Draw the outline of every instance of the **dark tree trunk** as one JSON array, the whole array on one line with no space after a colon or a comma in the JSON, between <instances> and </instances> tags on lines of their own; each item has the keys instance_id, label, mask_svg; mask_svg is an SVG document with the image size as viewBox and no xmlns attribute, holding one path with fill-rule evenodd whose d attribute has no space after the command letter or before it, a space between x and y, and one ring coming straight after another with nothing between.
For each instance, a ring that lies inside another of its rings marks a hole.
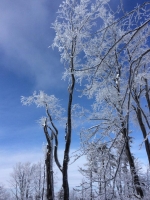
<instances>
[{"instance_id":1,"label":"dark tree trunk","mask_svg":"<svg viewBox=\"0 0 150 200\"><path fill-rule=\"evenodd\" d=\"M136 110L137 117L141 130L143 134L144 141L146 150L149 163L150 166L150 146L148 138L146 138L147 136L147 132L144 124L142 119L142 115L140 110L138 107Z\"/></svg>"},{"instance_id":2,"label":"dark tree trunk","mask_svg":"<svg viewBox=\"0 0 150 200\"><path fill-rule=\"evenodd\" d=\"M44 177L43 179L43 183L42 187L43 185L42 192L42 200L44 200L44 192L45 188L44 190L45 178L45 164L44 166L44 175L43 173Z\"/></svg>"},{"instance_id":3,"label":"dark tree trunk","mask_svg":"<svg viewBox=\"0 0 150 200\"><path fill-rule=\"evenodd\" d=\"M51 138L49 135L47 129L47 125L45 125L44 128L44 130L48 145L47 143L47 151L45 163L46 165L46 172L47 188L47 200L54 200L54 188L53 173L53 167L52 169L53 162L52 158L53 154L53 149L51 140L53 140L53 136L52 134L54 133L51 133Z\"/></svg>"},{"instance_id":4,"label":"dark tree trunk","mask_svg":"<svg viewBox=\"0 0 150 200\"><path fill-rule=\"evenodd\" d=\"M64 196L64 200L69 200L69 192L68 175L68 170L69 156L71 140L72 128L72 121L71 117L72 111L72 106L73 94L75 83L75 78L73 72L74 72L73 53L73 44L72 47L72 53L71 64L70 62L71 66L71 85L70 85L68 90L69 92L68 110L68 116L67 125L66 138L66 142L64 154L63 167L63 182Z\"/></svg>"},{"instance_id":5,"label":"dark tree trunk","mask_svg":"<svg viewBox=\"0 0 150 200\"><path fill-rule=\"evenodd\" d=\"M93 198L93 190L92 177L93 179L92 174L92 169L90 172L90 200L94 199Z\"/></svg>"},{"instance_id":6,"label":"dark tree trunk","mask_svg":"<svg viewBox=\"0 0 150 200\"><path fill-rule=\"evenodd\" d=\"M135 162L134 164L134 159L131 153L128 139L127 130L125 127L123 130L123 135L126 143L125 147L126 153L128 160L130 168L131 173L132 175L135 188L136 191L138 195L141 195L139 196L143 197L143 193L142 189L140 185L139 177L136 171Z\"/></svg>"},{"instance_id":7,"label":"dark tree trunk","mask_svg":"<svg viewBox=\"0 0 150 200\"><path fill-rule=\"evenodd\" d=\"M143 109L141 108L140 103L140 94L138 97L137 92L135 88L133 95L132 93L132 95L137 105L136 104L136 108L133 104L132 106L134 109L135 110L138 122L143 135L145 146L146 151L149 163L150 166L150 145L149 141L147 137L147 132L146 127L143 121L143 117L145 120L147 121L145 121L149 129L150 127L149 122L146 115L145 114ZM148 84L145 78L146 85L145 88L145 94L149 110L150 112L150 101L148 91L148 86L147 86Z\"/></svg>"},{"instance_id":8,"label":"dark tree trunk","mask_svg":"<svg viewBox=\"0 0 150 200\"><path fill-rule=\"evenodd\" d=\"M150 89L148 87L148 81L149 80L145 79L145 92L146 90L145 94L148 106L149 110L150 113L150 99L149 95Z\"/></svg>"}]
</instances>

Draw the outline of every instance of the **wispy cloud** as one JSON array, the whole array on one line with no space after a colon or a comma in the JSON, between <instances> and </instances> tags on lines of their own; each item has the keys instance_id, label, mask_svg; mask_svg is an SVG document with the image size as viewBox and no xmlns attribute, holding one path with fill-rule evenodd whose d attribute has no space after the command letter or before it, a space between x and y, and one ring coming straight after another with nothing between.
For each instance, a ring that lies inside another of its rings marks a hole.
<instances>
[{"instance_id":1,"label":"wispy cloud","mask_svg":"<svg viewBox=\"0 0 150 200\"><path fill-rule=\"evenodd\" d=\"M10 0L0 1L0 25L1 29L0 34L0 48L3 53L3 66L8 69L13 71L20 76L21 74L26 76L34 80L37 87L44 88L49 86L47 85L53 85L57 86L56 83L58 82L57 78L60 79L61 75L59 66L59 59L56 59L57 55L50 49L48 49L48 46L51 45L54 35L54 31L50 27L54 19L54 10L52 10L55 3L51 2L54 5L50 7L46 4L48 0L30 1L19 1L13 2Z\"/></svg>"}]
</instances>

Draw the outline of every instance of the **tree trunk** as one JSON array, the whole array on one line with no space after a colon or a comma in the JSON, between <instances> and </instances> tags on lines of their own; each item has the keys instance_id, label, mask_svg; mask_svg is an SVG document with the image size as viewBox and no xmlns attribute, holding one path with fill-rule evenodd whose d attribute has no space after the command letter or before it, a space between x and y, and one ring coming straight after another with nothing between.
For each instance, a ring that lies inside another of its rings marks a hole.
<instances>
[{"instance_id":1,"label":"tree trunk","mask_svg":"<svg viewBox=\"0 0 150 200\"><path fill-rule=\"evenodd\" d=\"M137 117L141 130L143 134L144 141L147 155L149 163L150 166L150 146L148 138L146 138L147 136L146 128L145 128L142 118L141 112L139 108L137 108L136 111Z\"/></svg>"},{"instance_id":2,"label":"tree trunk","mask_svg":"<svg viewBox=\"0 0 150 200\"><path fill-rule=\"evenodd\" d=\"M74 47L72 42L72 50L71 65L71 86L70 84L68 91L69 89L69 93L68 110L68 116L67 125L66 138L66 142L64 154L63 167L63 182L64 196L64 200L69 200L69 192L68 175L68 170L69 156L71 140L72 128L72 116L71 118L72 112L72 106L73 94L75 83L75 78L73 72L74 72L74 68L73 57Z\"/></svg>"},{"instance_id":3,"label":"tree trunk","mask_svg":"<svg viewBox=\"0 0 150 200\"><path fill-rule=\"evenodd\" d=\"M43 176L44 174L43 181L42 188L43 186L42 191L42 200L44 200L44 194L45 188L44 190L45 178L45 164L44 167L44 172Z\"/></svg>"},{"instance_id":4,"label":"tree trunk","mask_svg":"<svg viewBox=\"0 0 150 200\"><path fill-rule=\"evenodd\" d=\"M126 143L125 147L126 153L130 167L130 170L133 177L133 180L134 184L137 194L141 196L142 197L143 197L143 193L142 189L140 185L139 176L137 174L135 166L133 157L130 150L129 142L127 138L128 138L127 133L127 131L125 127L123 130L123 135Z\"/></svg>"},{"instance_id":5,"label":"tree trunk","mask_svg":"<svg viewBox=\"0 0 150 200\"><path fill-rule=\"evenodd\" d=\"M45 125L44 128L44 130L48 144L47 145L47 151L45 163L46 165L46 171L47 187L47 200L54 200L54 187L53 174L53 170L52 165L53 167L53 162L52 158L53 156L53 151L52 144L51 140L53 140L53 136L52 134L54 133L51 133L51 137L50 138L47 130L47 125Z\"/></svg>"}]
</instances>

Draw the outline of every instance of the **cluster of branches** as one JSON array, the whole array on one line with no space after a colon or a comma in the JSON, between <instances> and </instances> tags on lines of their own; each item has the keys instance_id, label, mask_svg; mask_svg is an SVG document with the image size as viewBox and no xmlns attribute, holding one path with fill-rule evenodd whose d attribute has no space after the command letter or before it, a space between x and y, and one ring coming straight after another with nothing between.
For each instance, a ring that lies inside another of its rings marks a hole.
<instances>
[{"instance_id":1,"label":"cluster of branches","mask_svg":"<svg viewBox=\"0 0 150 200\"><path fill-rule=\"evenodd\" d=\"M18 162L14 167L10 176L9 180L7 180L9 184L8 184L6 189L5 186L1 184L0 185L0 200L7 200L5 199L14 200L45 200L46 198L46 179L45 164L41 163L43 162L39 162L36 164L32 164L29 162L24 163Z\"/></svg>"},{"instance_id":2,"label":"cluster of branches","mask_svg":"<svg viewBox=\"0 0 150 200\"><path fill-rule=\"evenodd\" d=\"M10 182L11 195L13 200L45 200L46 192L46 179L45 164L43 164L40 162L36 164L32 164L28 162L26 163L17 163L13 169L13 173L12 171L9 183Z\"/></svg>"},{"instance_id":3,"label":"cluster of branches","mask_svg":"<svg viewBox=\"0 0 150 200\"><path fill-rule=\"evenodd\" d=\"M148 137L150 129L150 84L149 80L150 76L149 63L150 50L149 45L150 25L150 2L146 2L136 7L131 11L125 12L123 8L123 2L115 12L110 7L109 0L65 0L60 6L57 18L53 25L56 35L53 43L53 47L57 47L61 55L61 61L64 62L65 70L63 77L68 79L68 105L66 118L64 118L63 110L59 104L59 100L53 95L49 96L41 92L28 98L22 97L23 104L27 104L34 103L38 106L44 106L46 110L46 118L43 119L44 132L48 143L47 164L47 187L49 192L46 199L50 200L54 199L53 176L53 157L59 169L62 173L63 180L62 180L64 200L69 200L68 168L70 147L72 135L72 119L74 90L76 85L78 90L81 85L82 92L81 96L83 95L93 100L92 106L89 102L89 107L90 113L87 117L87 123L81 133L81 147L84 154L88 155L89 149L93 149L98 152L96 159L101 159L101 170L97 174L101 173L99 180L101 187L98 198L103 199L108 199L108 193L110 190L106 187L111 185L111 195L111 199L119 198L124 199L123 192L119 192L117 198L115 190L121 191L125 183L122 183L122 172L130 177L131 185L127 183L126 198L138 198L145 198L145 192L141 184L141 181L131 149L131 128L138 126L143 136L143 143L145 144L146 154L150 165L150 146ZM63 163L61 166L58 157L58 129L54 123L54 119L59 120L63 119L66 127L64 131L65 137L65 145ZM114 158L116 164L112 165L112 157ZM119 184L117 182L119 177L121 178ZM107 177L107 171L109 171L109 175ZM55 146L53 152L53 143ZM104 148L101 152L99 151Z\"/></svg>"},{"instance_id":4,"label":"cluster of branches","mask_svg":"<svg viewBox=\"0 0 150 200\"><path fill-rule=\"evenodd\" d=\"M136 187L134 177L132 176L127 156L125 151L121 153L116 149L116 153L113 148L111 150L108 146L101 143L97 144L93 143L89 145L86 153L87 157L87 163L85 163L84 167L80 167L80 171L84 178L81 184L76 187L75 191L82 195L82 199L95 200L103 199L126 200L133 199L131 200L142 199L136 192ZM150 171L149 167L143 171L141 164L137 161L135 162L136 168L136 172L140 181L141 188L144 195L143 199L148 200L150 193Z\"/></svg>"},{"instance_id":5,"label":"cluster of branches","mask_svg":"<svg viewBox=\"0 0 150 200\"><path fill-rule=\"evenodd\" d=\"M4 200L9 199L11 200L9 191L5 188L3 184L0 184L0 200Z\"/></svg>"},{"instance_id":6,"label":"cluster of branches","mask_svg":"<svg viewBox=\"0 0 150 200\"><path fill-rule=\"evenodd\" d=\"M47 190L46 175L46 171L45 164L41 162L36 163L38 164L33 164L29 162L22 163L20 162L14 166L8 182L7 189L1 182L0 185L0 200L47 200ZM55 191L55 192L54 196L56 200L59 200L64 198L64 194L63 189L62 187L59 191ZM76 200L80 199L81 195L77 192L74 190L72 190L70 196L71 200ZM55 183L54 185L56 186L56 181L57 177L56 172L54 175Z\"/></svg>"},{"instance_id":7,"label":"cluster of branches","mask_svg":"<svg viewBox=\"0 0 150 200\"><path fill-rule=\"evenodd\" d=\"M108 156L108 148L100 146L97 152L95 148L92 144L91 147L87 153L87 163L83 166L87 167L84 169L80 167L80 171L83 176L82 183L78 186L74 188L70 191L70 200L88 200L111 199L113 193L113 199L138 199L136 195L135 197L132 191L133 191L134 186L132 177L130 176L130 172L128 167L128 163L123 160L121 162L121 166L118 170L118 173L115 175L115 167L117 167L117 162L113 154L110 155L109 163L107 157L105 160L105 156ZM34 164L28 162L24 163L17 163L14 167L9 180L10 185L7 190L4 185L0 184L0 200L7 200L5 199L14 200L46 200L47 198L46 174L45 165L40 162ZM140 177L142 182L142 187L145 192L146 196L144 199L147 200L149 199L150 189L150 171L148 167L144 173L140 173ZM59 191L55 191L54 196L56 200L64 199L64 192L62 187ZM107 172L104 173L105 167L106 165L110 165L107 168ZM116 181L112 181L114 173ZM54 179L56 180L56 176L54 173ZM140 164L138 167L140 168Z\"/></svg>"}]
</instances>

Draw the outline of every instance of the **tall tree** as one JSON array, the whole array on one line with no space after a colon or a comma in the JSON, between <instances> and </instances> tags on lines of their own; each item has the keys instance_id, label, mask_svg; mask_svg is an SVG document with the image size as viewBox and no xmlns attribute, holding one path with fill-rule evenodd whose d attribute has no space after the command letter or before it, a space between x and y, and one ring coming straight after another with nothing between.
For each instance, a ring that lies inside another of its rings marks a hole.
<instances>
[{"instance_id":1,"label":"tall tree","mask_svg":"<svg viewBox=\"0 0 150 200\"><path fill-rule=\"evenodd\" d=\"M141 5L136 7L131 11L125 13L121 3L119 10L113 11L110 7L109 0L64 0L60 6L56 20L52 25L55 32L55 37L52 46L58 48L61 56L61 60L65 66L63 78L68 80L68 104L65 124L66 128L64 132L66 141L64 151L63 164L61 165L58 158L58 131L57 127L54 123L54 119L60 120L63 116L62 115L63 110L59 104L59 100L53 95L49 96L42 92L38 94L34 93L33 96L26 98L22 96L22 104L27 104L34 103L38 106L44 106L46 110L46 117L43 121L44 132L48 143L48 147L47 168L47 175L49 182L51 194L50 195L53 200L53 178L52 174L53 144L53 137L55 142L54 155L55 162L62 173L63 179L64 200L69 200L68 168L70 147L72 136L73 102L75 91L75 86L78 90L81 85L82 94L89 98L93 99L92 108L89 108L90 113L87 118L88 124L81 134L84 150L85 152L90 147L93 141L99 145L98 141L101 141L102 147L108 147L99 152L107 156L107 161L102 162L103 178L105 191L107 179L104 172L109 169L109 177L114 180L112 189L115 189L116 178L123 173L121 168L125 166L125 160L129 164L130 172L132 179L132 191L136 196L143 197L144 195L134 157L131 152L131 126L134 126L132 122L135 116L143 135L148 159L150 158L148 135L149 133L149 112L143 108L142 97L150 109L149 84L149 55L150 51L149 44L150 3L146 2ZM111 162L111 156L115 151L115 159L117 164L112 175ZM118 190L121 191L121 183L119 183ZM111 198L116 195L113 190ZM93 174L91 174L91 180L93 180ZM100 148L96 145L96 149ZM105 200L106 198L106 190L105 192ZM50 135L47 130L50 130ZM140 77L142 81L139 82Z\"/></svg>"},{"instance_id":2,"label":"tall tree","mask_svg":"<svg viewBox=\"0 0 150 200\"><path fill-rule=\"evenodd\" d=\"M53 200L54 198L54 183L53 172L54 174L53 167L53 157L54 157L56 164L61 172L63 173L61 164L60 163L58 159L58 130L55 125L53 121L54 119L61 120L62 120L63 117L62 114L64 111L64 110L60 105L59 100L53 95L49 96L42 91L40 91L38 95L35 91L32 96L25 98L27 97L22 97L22 99L21 100L24 105L30 105L31 103L35 103L37 107L44 107L46 111L46 117L40 119L42 125L44 129L44 133L47 141L47 149L45 162L46 166L46 170L47 190L47 199L49 200ZM55 147L53 152L53 150L53 137L55 141ZM50 133L47 131L50 130Z\"/></svg>"},{"instance_id":3,"label":"tall tree","mask_svg":"<svg viewBox=\"0 0 150 200\"><path fill-rule=\"evenodd\" d=\"M88 0L74 1L76 0L68 0L61 3L57 18L53 25L56 35L54 39L53 47L57 47L61 54L61 59L65 64L66 68L65 69L64 78L68 78L69 82L68 91L69 91L69 95L67 115L67 123L66 142L64 154L63 167L62 172L63 170L63 182L64 196L64 200L69 200L69 193L68 174L68 170L69 154L72 135L72 102L76 79L75 72L79 65L80 61L80 57L83 51L84 40L87 40L89 36L89 30L93 27L94 23L93 21L97 18L97 13L99 15L101 10L103 10L103 6L104 0L96 1L96 5L92 7L89 12L88 7L92 3Z\"/></svg>"},{"instance_id":4,"label":"tall tree","mask_svg":"<svg viewBox=\"0 0 150 200\"><path fill-rule=\"evenodd\" d=\"M61 3L60 7L56 21L53 23L53 27L56 33L54 40L53 47L57 47L61 53L61 59L65 64L65 68L64 77L68 77L68 89L69 95L67 112L66 133L66 140L64 154L63 165L61 166L58 160L57 155L58 140L57 139L58 131L56 127L53 123L53 118L51 113L53 108L48 108L50 111L47 116L51 125L51 129L53 129L53 133L55 138L55 144L54 155L55 161L63 176L63 180L64 198L65 200L69 200L69 195L68 172L68 167L70 147L72 135L72 106L73 96L75 84L75 70L78 68L80 57L83 51L83 41L88 39L89 35L89 31L94 25L94 21L97 17L97 12L99 16L102 10L103 13L104 11L103 3L108 1L102 0L96 1L96 5L92 7L90 13L87 8L91 3L91 1L87 0L76 1L72 0L68 0ZM26 98L22 98L23 104L27 104L33 102L37 103L39 105L39 101L42 102L39 106L49 106L49 102L42 100L41 95L34 94L33 97ZM58 107L55 107L56 114L58 111Z\"/></svg>"},{"instance_id":5,"label":"tall tree","mask_svg":"<svg viewBox=\"0 0 150 200\"><path fill-rule=\"evenodd\" d=\"M100 28L96 30L94 34L89 39L87 44L84 44L84 50L86 61L78 71L79 79L87 82L84 94L89 97L93 97L95 101L93 104L93 113L90 118L98 122L90 129L86 131L89 132L89 139L93 134L94 138L96 134L101 136L102 139L108 140L108 137L114 141L122 135L123 144L120 152L126 152L130 168L131 174L132 175L136 192L139 196L143 197L143 192L140 183L139 177L136 170L135 162L132 155L130 145L130 138L129 134L131 129L130 128L132 124L132 111L133 113L132 103L136 105L138 109L134 108L136 112L138 121L144 137L148 157L149 159L149 153L148 132L144 130L146 126L149 131L148 115L144 115L140 106L135 96L135 81L137 76L141 76L141 70L143 67L148 68L149 64L149 51L150 53L149 42L149 2L147 2L142 5L137 7L133 10L131 12L125 13L119 18L113 13L108 10L102 17L103 22ZM144 127L140 116L139 109L142 114L145 122L145 127ZM148 93L144 90L146 101L149 99ZM145 76L149 76L149 70L146 70ZM145 82L143 86L145 89ZM112 137L113 133L115 137Z\"/></svg>"}]
</instances>

